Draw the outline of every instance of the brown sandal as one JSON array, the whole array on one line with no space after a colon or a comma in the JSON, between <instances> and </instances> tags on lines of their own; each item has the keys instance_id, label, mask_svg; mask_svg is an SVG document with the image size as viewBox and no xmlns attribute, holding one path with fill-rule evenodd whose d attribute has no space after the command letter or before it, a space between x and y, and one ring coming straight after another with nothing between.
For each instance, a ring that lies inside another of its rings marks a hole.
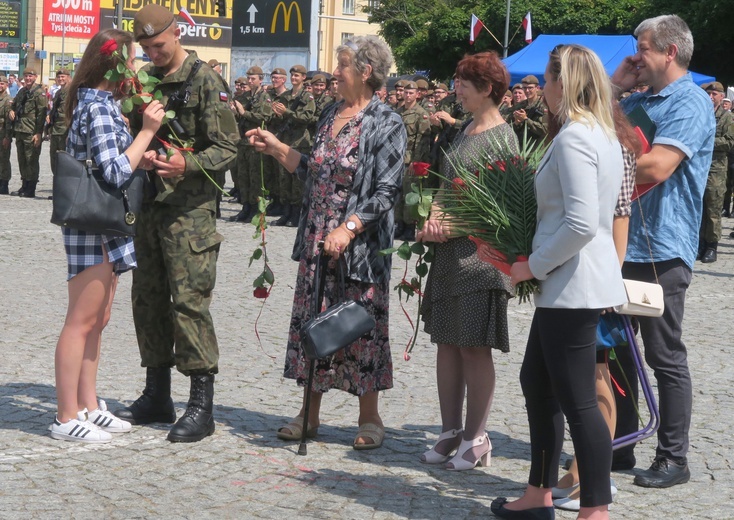
<instances>
[{"instance_id":1,"label":"brown sandal","mask_svg":"<svg viewBox=\"0 0 734 520\"><path fill-rule=\"evenodd\" d=\"M302 436L303 421L303 417L296 417L287 424L279 429L277 432L277 438L284 440L300 440ZM315 438L318 433L318 426L312 428L309 422L306 434L306 438Z\"/></svg>"},{"instance_id":2,"label":"brown sandal","mask_svg":"<svg viewBox=\"0 0 734 520\"><path fill-rule=\"evenodd\" d=\"M384 427L379 426L373 423L366 423L359 426L358 432L353 444L353 449L358 450L367 450L380 448L383 444L385 433ZM361 438L372 440L372 443L364 444L357 444L357 440Z\"/></svg>"}]
</instances>

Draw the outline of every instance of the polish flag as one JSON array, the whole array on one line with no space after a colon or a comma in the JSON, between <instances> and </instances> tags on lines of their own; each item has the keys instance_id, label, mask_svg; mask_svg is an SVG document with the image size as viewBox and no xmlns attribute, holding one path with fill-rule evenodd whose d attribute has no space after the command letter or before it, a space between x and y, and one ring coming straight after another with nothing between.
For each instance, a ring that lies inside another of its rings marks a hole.
<instances>
[{"instance_id":1,"label":"polish flag","mask_svg":"<svg viewBox=\"0 0 734 520\"><path fill-rule=\"evenodd\" d=\"M532 41L531 15L529 11L524 18L521 26L525 29L525 39L526 43L531 43Z\"/></svg>"},{"instance_id":2,"label":"polish flag","mask_svg":"<svg viewBox=\"0 0 734 520\"><path fill-rule=\"evenodd\" d=\"M471 21L470 34L469 38L470 44L473 44L476 38L479 34L484 24L480 21L476 15L472 14Z\"/></svg>"},{"instance_id":3,"label":"polish flag","mask_svg":"<svg viewBox=\"0 0 734 520\"><path fill-rule=\"evenodd\" d=\"M193 18L185 8L180 8L179 11L179 16L183 18L186 22L188 22L190 26L196 26L196 23Z\"/></svg>"}]
</instances>

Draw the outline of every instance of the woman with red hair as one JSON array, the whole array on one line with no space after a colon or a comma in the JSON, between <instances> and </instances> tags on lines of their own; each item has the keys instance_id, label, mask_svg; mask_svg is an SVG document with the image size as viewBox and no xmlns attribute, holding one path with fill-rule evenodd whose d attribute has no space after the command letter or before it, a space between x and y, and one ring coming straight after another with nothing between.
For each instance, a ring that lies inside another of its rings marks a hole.
<instances>
[{"instance_id":1,"label":"woman with red hair","mask_svg":"<svg viewBox=\"0 0 734 520\"><path fill-rule=\"evenodd\" d=\"M476 245L465 236L453 236L441 209L441 192L438 192L432 214L416 239L435 243L435 256L428 276L422 312L425 330L437 345L437 382L442 423L442 431L435 445L421 456L421 461L430 464L444 464L448 470L469 470L480 464L487 466L492 446L485 430L495 388L495 374L492 349L508 352L507 300L515 293L508 277L478 257ZM510 75L495 53L486 52L464 57L456 68L455 90L464 110L473 114L442 159L441 173L448 180L456 177L456 167L472 168L479 161L495 158L504 151L518 153L518 142L512 129L502 118L498 108L509 85ZM461 418L465 395L467 406L466 419Z\"/></svg>"}]
</instances>

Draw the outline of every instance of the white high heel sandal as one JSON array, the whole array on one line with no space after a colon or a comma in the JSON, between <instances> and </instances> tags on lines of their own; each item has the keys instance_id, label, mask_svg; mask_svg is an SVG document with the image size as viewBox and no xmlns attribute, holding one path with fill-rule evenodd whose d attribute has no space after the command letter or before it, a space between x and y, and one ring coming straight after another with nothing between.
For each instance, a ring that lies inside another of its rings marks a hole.
<instances>
[{"instance_id":1,"label":"white high heel sandal","mask_svg":"<svg viewBox=\"0 0 734 520\"><path fill-rule=\"evenodd\" d=\"M446 455L442 455L435 451L436 446L443 441L453 439L459 436L464 431L461 429L453 429L442 433L441 433L438 439L432 448L421 455L420 460L422 463L431 464L442 464L449 460L454 449L453 449Z\"/></svg>"},{"instance_id":2,"label":"white high heel sandal","mask_svg":"<svg viewBox=\"0 0 734 520\"><path fill-rule=\"evenodd\" d=\"M475 439L462 441L456 453L447 464L446 469L453 471L461 471L473 469L478 465L486 467L490 466L492 446L487 434ZM469 461L463 458L464 455L475 447L480 446L484 443L485 439L487 443L487 451L482 454L479 458L474 461ZM449 468L449 464L453 466Z\"/></svg>"}]
</instances>

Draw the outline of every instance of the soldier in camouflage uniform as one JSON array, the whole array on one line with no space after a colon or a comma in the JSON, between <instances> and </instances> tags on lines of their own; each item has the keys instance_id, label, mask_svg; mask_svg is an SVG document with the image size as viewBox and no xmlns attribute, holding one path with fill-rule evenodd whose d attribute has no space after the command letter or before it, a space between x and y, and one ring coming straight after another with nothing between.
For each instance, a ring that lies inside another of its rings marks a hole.
<instances>
[{"instance_id":1,"label":"soldier in camouflage uniform","mask_svg":"<svg viewBox=\"0 0 734 520\"><path fill-rule=\"evenodd\" d=\"M52 174L56 175L57 151L64 151L66 147L66 141L68 130L64 107L68 91L68 84L70 77L68 70L64 69L59 69L56 74L57 83L60 87L54 96L52 106L46 119L46 130L50 138L50 161Z\"/></svg>"},{"instance_id":2,"label":"soldier in camouflage uniform","mask_svg":"<svg viewBox=\"0 0 734 520\"><path fill-rule=\"evenodd\" d=\"M279 126L276 135L281 141L301 153L307 153L311 151L312 139L308 127L313 119L316 108L313 95L303 88L303 82L306 77L306 68L301 65L296 65L290 68L292 88L274 100L272 104L274 114L279 117ZM303 182L286 170L282 165L278 165L280 193L284 210L283 215L271 225L280 226L298 227L300 213L303 194Z\"/></svg>"},{"instance_id":3,"label":"soldier in camouflage uniform","mask_svg":"<svg viewBox=\"0 0 734 520\"><path fill-rule=\"evenodd\" d=\"M402 184L402 192L399 200L395 206L395 218L396 224L395 239L415 240L415 226L410 214L405 205L405 196L411 192L411 185L417 181L412 174L411 162L429 162L430 157L431 131L430 114L417 103L417 86L415 82L407 82L404 87L404 104L400 114L407 131L407 146L404 158L404 172Z\"/></svg>"},{"instance_id":4,"label":"soldier in camouflage uniform","mask_svg":"<svg viewBox=\"0 0 734 520\"><path fill-rule=\"evenodd\" d=\"M142 362L147 369L146 386L142 395L129 407L116 411L116 415L135 424L175 421L176 416L170 393L172 365L191 380L190 396L186 411L169 432L168 439L173 442L196 442L214 433L213 386L219 358L218 344L209 308L215 283L217 258L222 237L216 230L215 212L217 188L202 172L199 163L212 177L225 170L236 153L238 134L224 80L194 53L188 53L181 45L179 27L171 11L157 4L148 4L134 16L133 35L152 62L142 69L160 81L155 90L163 95L161 102L175 111L181 139L191 139L193 152L183 154L177 150L169 157L150 151L145 154L157 169L149 173L155 188L145 202L139 217L135 242L138 264L133 276L132 296L133 314ZM141 129L141 116L135 110L129 115L133 133ZM167 141L169 129L158 134Z\"/></svg>"},{"instance_id":5,"label":"soldier in camouflage uniform","mask_svg":"<svg viewBox=\"0 0 734 520\"><path fill-rule=\"evenodd\" d=\"M321 74L316 74L312 79L312 92L314 99L316 109L312 120L312 124L309 127L309 131L312 139L316 130L316 125L325 107L335 100L326 92L326 77Z\"/></svg>"},{"instance_id":6,"label":"soldier in camouflage uniform","mask_svg":"<svg viewBox=\"0 0 734 520\"><path fill-rule=\"evenodd\" d=\"M269 191L272 202L268 207L266 214L269 216L279 216L283 215L285 208L281 195L279 175L280 176L279 162L269 155L264 155L265 178L266 188ZM287 75L285 69L281 68L274 68L270 75L272 87L268 90L271 100L271 104L276 101L285 104L286 100L285 96ZM268 125L268 130L276 134L285 123L282 117L273 114Z\"/></svg>"},{"instance_id":7,"label":"soldier in camouflage uniform","mask_svg":"<svg viewBox=\"0 0 734 520\"><path fill-rule=\"evenodd\" d=\"M242 203L238 182L238 167L239 161L243 160L245 144L242 139L238 143L238 153L236 157L229 166L230 175L232 179L234 186L229 192L232 197L229 202L238 203ZM240 101L243 105L246 101L246 98L249 93L249 89L246 77L240 77L235 80L235 89L234 96L229 105L237 119L237 109L234 101Z\"/></svg>"},{"instance_id":8,"label":"soldier in camouflage uniform","mask_svg":"<svg viewBox=\"0 0 734 520\"><path fill-rule=\"evenodd\" d=\"M11 176L10 154L12 139L12 135L10 128L9 114L12 100L7 90L8 86L8 81L6 76L0 74L0 195L9 195L9 183Z\"/></svg>"},{"instance_id":9,"label":"soldier in camouflage uniform","mask_svg":"<svg viewBox=\"0 0 734 520\"><path fill-rule=\"evenodd\" d=\"M452 92L442 99L437 106L437 110L431 117L431 123L433 128L439 128L438 133L432 144L430 156L430 161L432 165L431 172L439 172L440 161L443 150L448 150L450 145L458 133L470 114L464 111L462 105L456 98L456 94ZM438 188L440 184L440 179L437 175L431 174L425 184L431 188Z\"/></svg>"},{"instance_id":10,"label":"soldier in camouflage uniform","mask_svg":"<svg viewBox=\"0 0 734 520\"><path fill-rule=\"evenodd\" d=\"M23 197L34 198L40 170L39 160L42 142L42 134L46 116L47 100L42 86L35 84L37 76L36 71L27 67L24 71L25 85L18 92L13 100L9 116L13 124L13 132L16 142L19 167L22 182L22 186L19 191L11 194Z\"/></svg>"},{"instance_id":11,"label":"soldier in camouflage uniform","mask_svg":"<svg viewBox=\"0 0 734 520\"><path fill-rule=\"evenodd\" d=\"M717 251L718 243L721 237L721 210L726 189L727 166L728 168L727 155L734 146L734 117L720 105L725 95L723 85L716 81L703 86L712 100L716 123L716 130L713 155L706 186L704 193L702 221L701 225L699 255L702 263L714 263L717 259Z\"/></svg>"},{"instance_id":12,"label":"soldier in camouflage uniform","mask_svg":"<svg viewBox=\"0 0 734 520\"><path fill-rule=\"evenodd\" d=\"M512 126L518 138L521 148L522 148L527 140L528 145L535 145L543 141L548 131L548 127L546 119L546 109L542 99L541 93L538 80L533 74L522 78L522 87L526 97L526 100L516 104L512 107L507 116L507 120Z\"/></svg>"},{"instance_id":13,"label":"soldier in camouflage uniform","mask_svg":"<svg viewBox=\"0 0 734 520\"><path fill-rule=\"evenodd\" d=\"M245 132L268 123L272 115L271 98L262 85L264 75L262 70L258 65L247 70L247 82L250 90L247 96L235 101L238 122L241 138L238 148L238 184L240 191L240 199L243 204L242 210L229 221L250 222L259 209L257 200L261 192L261 160L264 164L265 156L255 151L244 136Z\"/></svg>"},{"instance_id":14,"label":"soldier in camouflage uniform","mask_svg":"<svg viewBox=\"0 0 734 520\"><path fill-rule=\"evenodd\" d=\"M427 81L422 79L415 82L418 88L417 91L417 98L418 104L426 110L430 115L436 112L435 106L429 95L429 85Z\"/></svg>"}]
</instances>

